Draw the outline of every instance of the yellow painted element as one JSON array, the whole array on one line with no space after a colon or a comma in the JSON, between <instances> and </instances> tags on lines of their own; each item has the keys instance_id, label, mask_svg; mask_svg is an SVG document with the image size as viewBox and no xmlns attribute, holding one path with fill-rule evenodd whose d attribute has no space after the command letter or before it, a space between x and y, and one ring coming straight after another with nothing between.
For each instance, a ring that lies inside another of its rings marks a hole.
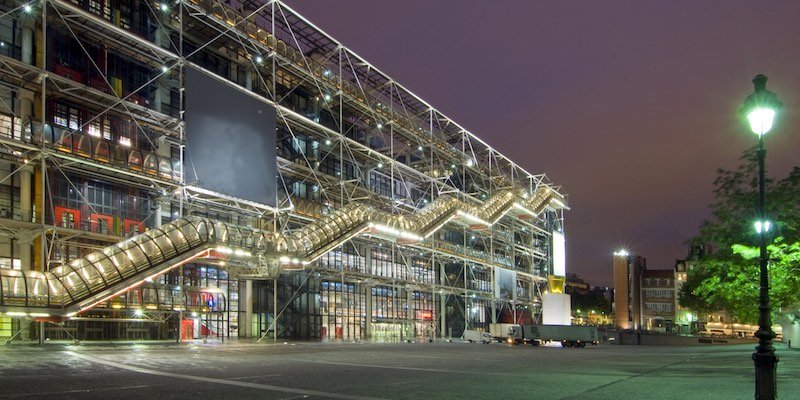
<instances>
[{"instance_id":1,"label":"yellow painted element","mask_svg":"<svg viewBox=\"0 0 800 400\"><path fill-rule=\"evenodd\" d=\"M547 279L548 285L548 291L551 293L564 293L564 289L566 278L561 276L552 275L548 275Z\"/></svg>"},{"instance_id":2,"label":"yellow painted element","mask_svg":"<svg viewBox=\"0 0 800 400\"><path fill-rule=\"evenodd\" d=\"M8 338L12 336L12 319L8 317L0 317L0 338Z\"/></svg>"},{"instance_id":3,"label":"yellow painted element","mask_svg":"<svg viewBox=\"0 0 800 400\"><path fill-rule=\"evenodd\" d=\"M122 84L122 80L118 78L114 77L110 77L110 82L114 91L118 96L122 97L123 93Z\"/></svg>"},{"instance_id":4,"label":"yellow painted element","mask_svg":"<svg viewBox=\"0 0 800 400\"><path fill-rule=\"evenodd\" d=\"M37 93L33 95L32 110L33 115L31 117L36 121L41 123L42 113L41 94Z\"/></svg>"}]
</instances>

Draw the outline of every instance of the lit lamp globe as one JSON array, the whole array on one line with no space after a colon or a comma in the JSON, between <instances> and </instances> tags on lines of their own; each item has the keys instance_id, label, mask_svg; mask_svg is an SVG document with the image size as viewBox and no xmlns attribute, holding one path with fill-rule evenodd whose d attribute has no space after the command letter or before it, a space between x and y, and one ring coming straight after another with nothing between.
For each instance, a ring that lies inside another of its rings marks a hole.
<instances>
[{"instance_id":1,"label":"lit lamp globe","mask_svg":"<svg viewBox=\"0 0 800 400\"><path fill-rule=\"evenodd\" d=\"M759 74L753 79L754 93L746 98L744 104L742 111L747 118L752 132L761 137L772 129L773 125L773 121L777 113L782 107L782 102L779 101L776 94L766 89L766 83L768 78L763 74Z\"/></svg>"}]
</instances>

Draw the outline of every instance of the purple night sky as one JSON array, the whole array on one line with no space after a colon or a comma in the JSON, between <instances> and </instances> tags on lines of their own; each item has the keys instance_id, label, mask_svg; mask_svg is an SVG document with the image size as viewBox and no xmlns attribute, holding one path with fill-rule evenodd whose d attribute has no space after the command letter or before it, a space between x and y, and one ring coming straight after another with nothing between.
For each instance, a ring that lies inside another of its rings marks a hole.
<instances>
[{"instance_id":1,"label":"purple night sky","mask_svg":"<svg viewBox=\"0 0 800 400\"><path fill-rule=\"evenodd\" d=\"M648 266L657 269L673 268L674 259L686 256L686 243L709 213L716 167L735 168L742 151L757 141L738 118L736 112L752 89L751 78L761 72L770 78L768 86L784 103L783 116L766 140L768 175L783 177L800 159L800 105L800 1L673 1L669 2L593 1L546 2L465 0L432 2L421 0L392 1L356 0L317 1L288 0L288 4L332 36L534 174L543 172L569 195L571 209L566 220L568 272L576 272L593 284L611 284L612 251L622 247L648 258Z\"/></svg>"}]
</instances>

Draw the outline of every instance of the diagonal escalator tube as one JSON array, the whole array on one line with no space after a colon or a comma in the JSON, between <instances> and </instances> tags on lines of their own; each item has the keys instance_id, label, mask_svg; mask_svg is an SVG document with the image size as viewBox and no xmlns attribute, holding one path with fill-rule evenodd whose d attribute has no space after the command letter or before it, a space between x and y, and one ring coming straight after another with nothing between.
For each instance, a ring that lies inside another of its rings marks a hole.
<instances>
[{"instance_id":1,"label":"diagonal escalator tube","mask_svg":"<svg viewBox=\"0 0 800 400\"><path fill-rule=\"evenodd\" d=\"M554 199L564 199L549 187L542 186L527 198L522 191L507 190L499 191L480 206L471 205L451 196L442 196L426 207L412 214L402 215L392 214L361 203L351 203L301 228L289 233L273 233L198 217L185 217L163 225L46 272L0 268L0 306L5 310L25 310L35 308L47 310L48 314L73 315L109 298L118 295L179 265L221 251L227 258L235 258L267 260L274 265L290 263L307 264L356 235L366 232L408 243L422 241L451 220L460 220L475 229L483 229L495 223L510 211L517 211L520 218L538 215ZM271 273L278 274L280 268L274 268Z\"/></svg>"}]
</instances>

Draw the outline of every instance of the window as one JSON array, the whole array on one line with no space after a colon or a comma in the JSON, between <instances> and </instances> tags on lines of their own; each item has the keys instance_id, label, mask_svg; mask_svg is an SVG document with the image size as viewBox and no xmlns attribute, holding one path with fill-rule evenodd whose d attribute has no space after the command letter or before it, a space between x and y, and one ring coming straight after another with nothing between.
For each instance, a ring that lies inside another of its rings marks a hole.
<instances>
[{"instance_id":1,"label":"window","mask_svg":"<svg viewBox=\"0 0 800 400\"><path fill-rule=\"evenodd\" d=\"M434 312L435 304L432 293L426 292L414 291L412 295L412 299L414 311L414 320L427 320L429 321L434 319Z\"/></svg>"},{"instance_id":2,"label":"window","mask_svg":"<svg viewBox=\"0 0 800 400\"><path fill-rule=\"evenodd\" d=\"M673 291L669 289L646 289L645 292L645 296L649 298L672 298L673 296Z\"/></svg>"},{"instance_id":3,"label":"window","mask_svg":"<svg viewBox=\"0 0 800 400\"><path fill-rule=\"evenodd\" d=\"M303 136L299 135L295 135L292 139L292 147L295 153L299 155L305 155L309 154L309 143L308 145L309 139Z\"/></svg>"},{"instance_id":4,"label":"window","mask_svg":"<svg viewBox=\"0 0 800 400\"><path fill-rule=\"evenodd\" d=\"M17 258L12 259L10 258L0 258L0 268L14 269L19 270L21 269L21 260Z\"/></svg>"},{"instance_id":5,"label":"window","mask_svg":"<svg viewBox=\"0 0 800 400\"><path fill-rule=\"evenodd\" d=\"M379 319L405 319L407 315L408 307L405 290L386 286L377 286L371 288L371 293L373 297L373 302L372 317Z\"/></svg>"},{"instance_id":6,"label":"window","mask_svg":"<svg viewBox=\"0 0 800 400\"><path fill-rule=\"evenodd\" d=\"M373 247L371 253L371 270L369 273L379 276L396 278L401 279L407 279L408 275L408 269L404 263L396 262L393 258L393 251L386 249Z\"/></svg>"},{"instance_id":7,"label":"window","mask_svg":"<svg viewBox=\"0 0 800 400\"><path fill-rule=\"evenodd\" d=\"M93 13L102 17L107 20L111 20L111 8L109 4L111 0L89 0L89 11Z\"/></svg>"},{"instance_id":8,"label":"window","mask_svg":"<svg viewBox=\"0 0 800 400\"><path fill-rule=\"evenodd\" d=\"M74 214L70 212L62 212L61 219L61 226L65 228L75 228L74 218Z\"/></svg>"},{"instance_id":9,"label":"window","mask_svg":"<svg viewBox=\"0 0 800 400\"><path fill-rule=\"evenodd\" d=\"M111 126L111 122L109 118L105 116L97 116L89 122L87 130L87 134L93 137L106 139L107 140L112 140Z\"/></svg>"},{"instance_id":10,"label":"window","mask_svg":"<svg viewBox=\"0 0 800 400\"><path fill-rule=\"evenodd\" d=\"M307 186L305 182L293 182L292 185L292 194L297 197L301 198L306 199L308 198L307 193Z\"/></svg>"},{"instance_id":11,"label":"window","mask_svg":"<svg viewBox=\"0 0 800 400\"><path fill-rule=\"evenodd\" d=\"M372 169L369 176L369 189L378 194L383 196L388 197L392 196L392 185L391 178L376 171Z\"/></svg>"},{"instance_id":12,"label":"window","mask_svg":"<svg viewBox=\"0 0 800 400\"><path fill-rule=\"evenodd\" d=\"M468 281L470 284L471 289L488 293L492 291L491 286L491 275L489 271L470 265L468 271Z\"/></svg>"},{"instance_id":13,"label":"window","mask_svg":"<svg viewBox=\"0 0 800 400\"><path fill-rule=\"evenodd\" d=\"M674 306L670 303L646 303L646 308L648 311L659 312L672 312Z\"/></svg>"},{"instance_id":14,"label":"window","mask_svg":"<svg viewBox=\"0 0 800 400\"><path fill-rule=\"evenodd\" d=\"M138 134L137 127L133 120L128 120L119 122L119 130L117 133L117 140L119 144L125 147L129 147L138 148Z\"/></svg>"},{"instance_id":15,"label":"window","mask_svg":"<svg viewBox=\"0 0 800 400\"><path fill-rule=\"evenodd\" d=\"M87 133L90 136L100 138L102 135L102 130L100 122L98 119L94 119L94 120L90 122L88 126Z\"/></svg>"},{"instance_id":16,"label":"window","mask_svg":"<svg viewBox=\"0 0 800 400\"><path fill-rule=\"evenodd\" d=\"M108 234L109 232L109 227L108 222L105 218L100 218L97 220L98 224L98 232L104 234Z\"/></svg>"},{"instance_id":17,"label":"window","mask_svg":"<svg viewBox=\"0 0 800 400\"><path fill-rule=\"evenodd\" d=\"M62 103L55 103L55 107L53 121L54 124L62 127L74 130L78 130L81 124L80 117L80 111L78 108Z\"/></svg>"},{"instance_id":18,"label":"window","mask_svg":"<svg viewBox=\"0 0 800 400\"><path fill-rule=\"evenodd\" d=\"M119 26L124 29L131 29L131 21L133 13L132 5L125 1L120 2L119 9Z\"/></svg>"},{"instance_id":19,"label":"window","mask_svg":"<svg viewBox=\"0 0 800 400\"><path fill-rule=\"evenodd\" d=\"M80 129L80 113L78 109L73 107L69 109L69 118L68 125L69 129L76 130Z\"/></svg>"},{"instance_id":20,"label":"window","mask_svg":"<svg viewBox=\"0 0 800 400\"><path fill-rule=\"evenodd\" d=\"M411 261L411 272L415 280L419 282L430 283L432 284L435 283L435 273L433 269L433 266L429 259L416 259L416 258Z\"/></svg>"}]
</instances>

